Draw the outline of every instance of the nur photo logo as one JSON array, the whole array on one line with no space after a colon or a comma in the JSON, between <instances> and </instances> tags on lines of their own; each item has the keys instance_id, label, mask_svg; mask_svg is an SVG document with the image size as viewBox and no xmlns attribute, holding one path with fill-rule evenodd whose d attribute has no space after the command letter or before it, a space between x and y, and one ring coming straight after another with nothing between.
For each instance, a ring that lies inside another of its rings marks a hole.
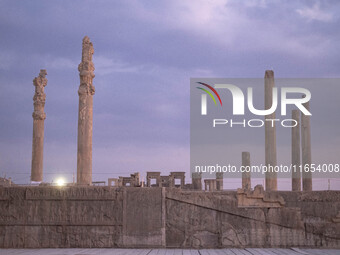
<instances>
[{"instance_id":1,"label":"nur photo logo","mask_svg":"<svg viewBox=\"0 0 340 255\"><path fill-rule=\"evenodd\" d=\"M213 85L203 82L195 82L201 86L196 88L203 92L201 95L201 103L200 107L202 116L208 115L208 99L207 95L209 95L215 106L220 105L220 113L223 114L228 105L222 103L221 94L222 96L226 93L230 93L232 97L232 112L233 116L240 116L245 115L245 101L247 101L247 106L250 113L257 116L267 116L276 112L279 102L279 97L278 88L273 87L271 93L271 102L270 106L264 109L257 109L254 105L254 98L253 87L247 87L246 91L247 95L246 98L242 90L239 86L232 84L226 84L218 83ZM281 116L287 116L287 106L291 105L302 112L301 113L308 116L312 116L311 112L303 105L311 100L311 93L308 89L300 87L280 87L280 100ZM276 122L280 122L283 127L295 127L298 123L293 119L283 119L283 120L272 118L274 119L266 118L265 121L258 119L250 119L246 121L246 119L240 122L236 122L231 119L230 120L223 118L213 118L212 122L214 128L218 125L225 125L229 123L232 127L236 125L255 127L262 127L266 121L272 123L273 127ZM218 105L216 98L218 99L219 103Z\"/></svg>"}]
</instances>

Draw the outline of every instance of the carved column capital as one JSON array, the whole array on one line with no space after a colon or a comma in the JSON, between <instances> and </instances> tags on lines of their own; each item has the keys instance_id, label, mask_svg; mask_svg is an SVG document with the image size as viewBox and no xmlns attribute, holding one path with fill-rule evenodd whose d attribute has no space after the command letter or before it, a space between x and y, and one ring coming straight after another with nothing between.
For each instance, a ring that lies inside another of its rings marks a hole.
<instances>
[{"instance_id":1,"label":"carved column capital","mask_svg":"<svg viewBox=\"0 0 340 255\"><path fill-rule=\"evenodd\" d=\"M38 77L35 77L33 81L33 85L35 86L35 93L33 98L34 104L34 111L32 115L34 119L40 120L44 120L46 118L46 114L44 113L44 109L46 97L46 95L44 92L44 88L47 84L47 80L46 76L47 74L46 70L42 69L41 69Z\"/></svg>"},{"instance_id":2,"label":"carved column capital","mask_svg":"<svg viewBox=\"0 0 340 255\"><path fill-rule=\"evenodd\" d=\"M38 77L35 77L33 81L33 84L36 88L36 94L43 93L44 93L44 88L47 84L47 77L46 79L47 71L45 69L41 69Z\"/></svg>"},{"instance_id":3,"label":"carved column capital","mask_svg":"<svg viewBox=\"0 0 340 255\"><path fill-rule=\"evenodd\" d=\"M94 95L95 93L95 87L90 83L81 83L79 87L78 94L79 96L86 95Z\"/></svg>"},{"instance_id":4,"label":"carved column capital","mask_svg":"<svg viewBox=\"0 0 340 255\"><path fill-rule=\"evenodd\" d=\"M38 120L45 120L46 118L46 113L39 111L34 111L32 115L33 119Z\"/></svg>"},{"instance_id":5,"label":"carved column capital","mask_svg":"<svg viewBox=\"0 0 340 255\"><path fill-rule=\"evenodd\" d=\"M83 40L82 47L82 60L78 67L78 69L80 77L80 86L78 92L79 96L84 95L94 95L95 91L95 88L92 83L94 76L95 78L94 71L95 69L92 60L92 55L94 54L94 50L93 45L89 38L86 35Z\"/></svg>"}]
</instances>

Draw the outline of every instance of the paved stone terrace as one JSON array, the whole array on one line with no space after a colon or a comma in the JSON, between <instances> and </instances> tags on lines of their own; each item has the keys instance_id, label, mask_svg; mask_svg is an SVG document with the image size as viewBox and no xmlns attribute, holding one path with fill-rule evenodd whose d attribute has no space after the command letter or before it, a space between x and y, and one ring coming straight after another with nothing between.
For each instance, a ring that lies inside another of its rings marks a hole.
<instances>
[{"instance_id":1,"label":"paved stone terrace","mask_svg":"<svg viewBox=\"0 0 340 255\"><path fill-rule=\"evenodd\" d=\"M30 254L39 255L108 255L340 255L340 249L305 249L293 248L289 249L269 248L247 248L245 249L204 249L200 250L180 249L0 249L0 255L32 255Z\"/></svg>"}]
</instances>

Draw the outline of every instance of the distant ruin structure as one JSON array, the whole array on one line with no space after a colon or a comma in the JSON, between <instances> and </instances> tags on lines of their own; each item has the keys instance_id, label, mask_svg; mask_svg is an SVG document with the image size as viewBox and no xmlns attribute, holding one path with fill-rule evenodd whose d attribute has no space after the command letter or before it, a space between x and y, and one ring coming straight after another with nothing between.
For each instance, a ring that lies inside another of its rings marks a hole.
<instances>
[{"instance_id":1,"label":"distant ruin structure","mask_svg":"<svg viewBox=\"0 0 340 255\"><path fill-rule=\"evenodd\" d=\"M216 179L205 179L204 181L205 187L205 191L216 191Z\"/></svg>"},{"instance_id":2,"label":"distant ruin structure","mask_svg":"<svg viewBox=\"0 0 340 255\"><path fill-rule=\"evenodd\" d=\"M140 180L140 175L137 171L136 173L130 174L130 177L124 177L120 176L119 178L108 178L108 186L112 186L121 187L123 186L128 187L126 186L135 187L140 187L142 186Z\"/></svg>"},{"instance_id":3,"label":"distant ruin structure","mask_svg":"<svg viewBox=\"0 0 340 255\"><path fill-rule=\"evenodd\" d=\"M147 184L146 182L147 187L155 186L157 187L161 187L161 177L160 172L147 172Z\"/></svg>"},{"instance_id":4,"label":"distant ruin structure","mask_svg":"<svg viewBox=\"0 0 340 255\"><path fill-rule=\"evenodd\" d=\"M35 94L33 98L34 104L34 111L32 115L33 119L33 129L32 152L31 177L31 182L42 182L43 178L43 155L44 133L44 120L46 119L46 115L44 111L45 102L46 98L46 94L44 92L44 88L47 84L47 80L46 76L47 74L46 70L42 69L37 77L33 80L33 84L35 87Z\"/></svg>"},{"instance_id":5,"label":"distant ruin structure","mask_svg":"<svg viewBox=\"0 0 340 255\"><path fill-rule=\"evenodd\" d=\"M170 176L168 175L161 175L160 178L161 186L164 187L170 187Z\"/></svg>"},{"instance_id":6,"label":"distant ruin structure","mask_svg":"<svg viewBox=\"0 0 340 255\"><path fill-rule=\"evenodd\" d=\"M185 188L189 188L185 183L185 172L170 172L170 175L166 176L161 176L161 172L147 172L147 178L146 187L168 187ZM179 183L176 183L176 180L179 180Z\"/></svg>"},{"instance_id":7,"label":"distant ruin structure","mask_svg":"<svg viewBox=\"0 0 340 255\"><path fill-rule=\"evenodd\" d=\"M300 111L298 110L292 110L292 119L296 121L297 125L294 127L292 127L292 152L291 150L292 156L292 164L293 168L292 175L292 191L301 191L301 175L300 168L299 168L301 160L300 159L301 155L300 150ZM294 170L295 167L295 172Z\"/></svg>"},{"instance_id":8,"label":"distant ruin structure","mask_svg":"<svg viewBox=\"0 0 340 255\"><path fill-rule=\"evenodd\" d=\"M276 139L276 127L275 122L270 121L271 119L275 119L275 111L271 114L265 115L265 122L265 162L266 166L270 166L275 167L277 164ZM274 72L271 70L266 70L265 73L265 108L266 110L271 108L273 104L273 91L275 86L274 77ZM277 173L268 171L265 175L265 185L267 191L273 191L277 190Z\"/></svg>"},{"instance_id":9,"label":"distant ruin structure","mask_svg":"<svg viewBox=\"0 0 340 255\"><path fill-rule=\"evenodd\" d=\"M95 93L95 87L93 86L94 70L94 65L92 61L92 56L94 52L93 45L88 36L83 37L82 50L82 58L81 62L78 67L80 79L80 84L78 92L79 96L79 104L78 127L78 139L77 162L77 184L82 185L92 185L92 138L93 116L93 96Z\"/></svg>"},{"instance_id":10,"label":"distant ruin structure","mask_svg":"<svg viewBox=\"0 0 340 255\"><path fill-rule=\"evenodd\" d=\"M170 182L170 187L177 187L184 188L185 184L185 172L170 172L170 176L169 180ZM178 184L176 184L176 180L180 180L180 183Z\"/></svg>"},{"instance_id":11,"label":"distant ruin structure","mask_svg":"<svg viewBox=\"0 0 340 255\"><path fill-rule=\"evenodd\" d=\"M261 208L271 208L284 207L285 205L285 201L283 197L275 193L269 192L265 192L262 185L256 185L253 190L238 189L237 192L237 197L238 207L251 208L251 207L256 208L256 207Z\"/></svg>"},{"instance_id":12,"label":"distant ruin structure","mask_svg":"<svg viewBox=\"0 0 340 255\"><path fill-rule=\"evenodd\" d=\"M221 172L216 172L216 189L220 191L224 190L223 189L223 174L225 173Z\"/></svg>"},{"instance_id":13,"label":"distant ruin structure","mask_svg":"<svg viewBox=\"0 0 340 255\"><path fill-rule=\"evenodd\" d=\"M7 178L3 177L0 177L0 187L11 187L9 186L16 185L12 182L12 178L11 177Z\"/></svg>"},{"instance_id":14,"label":"distant ruin structure","mask_svg":"<svg viewBox=\"0 0 340 255\"><path fill-rule=\"evenodd\" d=\"M251 188L251 174L249 170L249 172L245 171L243 172L242 173L242 189L246 190L250 190ZM248 152L242 152L242 165L244 168L249 167L250 167L250 153Z\"/></svg>"},{"instance_id":15,"label":"distant ruin structure","mask_svg":"<svg viewBox=\"0 0 340 255\"><path fill-rule=\"evenodd\" d=\"M302 169L303 167L302 176L302 181L303 191L312 191L312 173L309 169L311 164L311 135L310 120L310 116L302 114L301 112L301 132L302 154ZM310 110L310 105L309 101L303 104L303 105L309 112ZM308 170L305 168L306 166Z\"/></svg>"},{"instance_id":16,"label":"distant ruin structure","mask_svg":"<svg viewBox=\"0 0 340 255\"><path fill-rule=\"evenodd\" d=\"M193 172L192 175L192 185L193 190L202 190L202 173L198 172Z\"/></svg>"}]
</instances>

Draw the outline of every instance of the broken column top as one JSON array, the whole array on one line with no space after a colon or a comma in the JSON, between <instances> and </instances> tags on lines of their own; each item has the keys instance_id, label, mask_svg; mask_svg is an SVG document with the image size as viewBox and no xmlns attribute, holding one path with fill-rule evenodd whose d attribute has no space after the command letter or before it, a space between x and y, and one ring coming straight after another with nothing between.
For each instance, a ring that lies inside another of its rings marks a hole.
<instances>
[{"instance_id":1,"label":"broken column top","mask_svg":"<svg viewBox=\"0 0 340 255\"><path fill-rule=\"evenodd\" d=\"M92 62L92 55L94 54L94 50L93 45L88 36L86 36L83 38L82 47L82 62Z\"/></svg>"},{"instance_id":2,"label":"broken column top","mask_svg":"<svg viewBox=\"0 0 340 255\"><path fill-rule=\"evenodd\" d=\"M37 87L43 89L47 84L47 78L46 80L47 71L45 69L41 69L38 77L35 77L33 81L33 84L36 88L36 94L37 92Z\"/></svg>"},{"instance_id":3,"label":"broken column top","mask_svg":"<svg viewBox=\"0 0 340 255\"><path fill-rule=\"evenodd\" d=\"M272 70L266 70L265 73L265 78L273 78L274 76L274 71Z\"/></svg>"},{"instance_id":4,"label":"broken column top","mask_svg":"<svg viewBox=\"0 0 340 255\"><path fill-rule=\"evenodd\" d=\"M78 94L89 94L94 95L95 91L95 88L92 83L93 78L95 77L94 72L95 69L92 60L92 55L94 54L94 50L93 45L89 38L90 37L85 36L83 39L82 46L82 58L81 62L78 67L80 78L80 84L81 82L78 92Z\"/></svg>"},{"instance_id":5,"label":"broken column top","mask_svg":"<svg viewBox=\"0 0 340 255\"><path fill-rule=\"evenodd\" d=\"M34 104L35 105L35 110L33 114L33 118L45 119L45 115L41 109L36 108L37 107L44 106L46 98L46 94L44 92L44 88L47 84L48 81L46 77L47 73L45 69L41 69L38 77L35 77L33 81L33 85L35 86L35 93L33 98Z\"/></svg>"},{"instance_id":6,"label":"broken column top","mask_svg":"<svg viewBox=\"0 0 340 255\"><path fill-rule=\"evenodd\" d=\"M39 75L41 77L46 78L44 77L48 74L47 73L46 69L41 69Z\"/></svg>"},{"instance_id":7,"label":"broken column top","mask_svg":"<svg viewBox=\"0 0 340 255\"><path fill-rule=\"evenodd\" d=\"M82 48L82 58L81 62L78 67L79 73L80 71L80 76L87 76L90 78L94 78L94 69L95 71L94 65L92 61L92 55L94 54L94 50L93 45L89 38L90 37L85 36L83 39ZM92 83L92 80L89 82Z\"/></svg>"},{"instance_id":8,"label":"broken column top","mask_svg":"<svg viewBox=\"0 0 340 255\"><path fill-rule=\"evenodd\" d=\"M242 159L243 157L246 158L250 158L250 152L242 152Z\"/></svg>"}]
</instances>

